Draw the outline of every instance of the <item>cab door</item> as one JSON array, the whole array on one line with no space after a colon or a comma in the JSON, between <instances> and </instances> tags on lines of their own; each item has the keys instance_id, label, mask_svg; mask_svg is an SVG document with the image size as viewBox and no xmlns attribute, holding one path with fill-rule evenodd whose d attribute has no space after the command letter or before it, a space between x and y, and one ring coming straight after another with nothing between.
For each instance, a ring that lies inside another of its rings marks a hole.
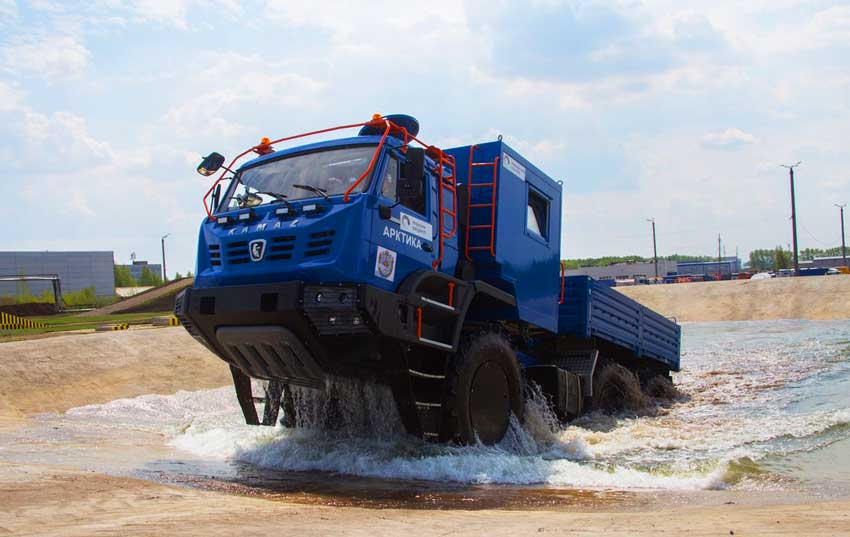
<instances>
[{"instance_id":1,"label":"cab door","mask_svg":"<svg viewBox=\"0 0 850 537\"><path fill-rule=\"evenodd\" d=\"M372 211L372 232L369 262L371 270L371 281L377 286L394 291L407 275L417 270L430 269L437 256L437 224L433 217L432 176L424 170L424 153L409 147L407 155L395 150L388 154L378 176L379 181L375 191L377 201Z\"/></svg>"}]
</instances>

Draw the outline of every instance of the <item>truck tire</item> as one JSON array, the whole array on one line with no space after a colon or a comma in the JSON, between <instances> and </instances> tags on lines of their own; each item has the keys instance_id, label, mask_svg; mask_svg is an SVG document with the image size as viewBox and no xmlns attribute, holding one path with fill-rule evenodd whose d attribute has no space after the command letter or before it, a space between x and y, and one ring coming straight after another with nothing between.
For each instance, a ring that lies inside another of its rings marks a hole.
<instances>
[{"instance_id":1,"label":"truck tire","mask_svg":"<svg viewBox=\"0 0 850 537\"><path fill-rule=\"evenodd\" d=\"M462 444L474 444L478 442L489 445L501 441L508 429L512 413L522 422L524 418L524 404L520 372L515 352L507 339L500 332L488 331L468 337L461 351L452 357L449 364L446 381L446 394L444 400L444 429L441 436L446 440L453 440Z\"/></svg>"},{"instance_id":2,"label":"truck tire","mask_svg":"<svg viewBox=\"0 0 850 537\"><path fill-rule=\"evenodd\" d=\"M614 363L608 363L594 375L593 400L593 409L605 412L616 412L626 410L637 410L646 406L647 399L641 388L637 375L622 365Z\"/></svg>"}]
</instances>

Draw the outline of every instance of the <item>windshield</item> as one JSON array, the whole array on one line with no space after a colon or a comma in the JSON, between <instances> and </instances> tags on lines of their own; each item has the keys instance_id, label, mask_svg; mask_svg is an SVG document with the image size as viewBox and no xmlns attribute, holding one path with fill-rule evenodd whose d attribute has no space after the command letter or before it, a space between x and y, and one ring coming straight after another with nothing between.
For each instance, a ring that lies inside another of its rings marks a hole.
<instances>
[{"instance_id":1,"label":"windshield","mask_svg":"<svg viewBox=\"0 0 850 537\"><path fill-rule=\"evenodd\" d=\"M237 209L306 198L340 195L353 185L368 166L376 149L376 145L363 145L354 147L338 148L297 155L261 164L241 171L236 187L230 189L228 197L221 203L219 213ZM368 188L371 178L367 176L352 192L361 192Z\"/></svg>"}]
</instances>

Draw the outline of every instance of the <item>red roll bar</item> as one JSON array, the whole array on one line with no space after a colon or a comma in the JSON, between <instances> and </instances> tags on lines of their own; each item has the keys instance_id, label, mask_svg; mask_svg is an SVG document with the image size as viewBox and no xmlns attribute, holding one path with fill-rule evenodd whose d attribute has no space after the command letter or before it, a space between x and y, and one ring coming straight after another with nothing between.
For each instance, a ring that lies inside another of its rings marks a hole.
<instances>
[{"instance_id":1,"label":"red roll bar","mask_svg":"<svg viewBox=\"0 0 850 537\"><path fill-rule=\"evenodd\" d=\"M261 143L246 150L235 157L230 163L228 168L233 169L236 162L249 153L253 152L262 155L268 154L273 151L272 145L279 143L334 131L369 126L385 126L381 139L365 171L343 194L343 202L349 202L351 193L373 170L381 150L390 132L397 132L403 135L404 145L401 151L406 151L407 147L412 140L425 148L427 154L436 160L439 186L438 196L439 204L438 230L439 252L438 257L432 266L436 268L443 258L444 240L452 237L456 232L457 225L456 218L456 175L454 158L443 153L441 149L425 143L408 133L407 129L375 114L370 121L328 128L273 140L263 139ZM205 210L209 219L214 220L208 200L215 188L223 179L228 170L225 168L203 197L203 202ZM443 188L453 193L453 206L452 211L443 207ZM452 221L451 231L445 234L443 230L443 218L444 214L451 217ZM450 177L443 178L443 169L444 165L450 169Z\"/></svg>"}]
</instances>

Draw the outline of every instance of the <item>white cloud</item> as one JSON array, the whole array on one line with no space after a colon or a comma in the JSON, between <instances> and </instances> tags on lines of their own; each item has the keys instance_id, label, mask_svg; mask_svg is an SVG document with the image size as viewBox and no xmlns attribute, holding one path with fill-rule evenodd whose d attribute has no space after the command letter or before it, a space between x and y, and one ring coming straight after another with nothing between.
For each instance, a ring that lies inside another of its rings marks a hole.
<instances>
[{"instance_id":1,"label":"white cloud","mask_svg":"<svg viewBox=\"0 0 850 537\"><path fill-rule=\"evenodd\" d=\"M16 18L18 14L17 7L15 0L0 0L0 25L4 24L4 23L10 19Z\"/></svg>"},{"instance_id":2,"label":"white cloud","mask_svg":"<svg viewBox=\"0 0 850 537\"><path fill-rule=\"evenodd\" d=\"M193 136L202 130L220 133L229 137L246 135L250 130L239 124L240 110L244 107L259 104L267 110L278 110L282 107L305 109L321 106L320 96L324 84L307 76L290 71L286 64L270 62L258 56L243 56L236 54L226 54L209 60L204 68L198 69L200 73L214 74L214 76L202 76L192 82L197 85L197 91L190 91L184 101L170 108L164 115L162 121L172 135ZM222 82L221 74L226 76L226 82Z\"/></svg>"},{"instance_id":3,"label":"white cloud","mask_svg":"<svg viewBox=\"0 0 850 537\"><path fill-rule=\"evenodd\" d=\"M52 36L41 39L30 38L5 46L0 52L0 60L4 71L15 76L26 75L36 75L53 82L82 77L89 60L90 53L84 45L71 36Z\"/></svg>"},{"instance_id":4,"label":"white cloud","mask_svg":"<svg viewBox=\"0 0 850 537\"><path fill-rule=\"evenodd\" d=\"M702 142L705 147L720 149L737 149L743 146L752 144L756 142L756 138L751 134L747 133L736 128L727 128L726 130L717 132L709 133L703 136Z\"/></svg>"},{"instance_id":5,"label":"white cloud","mask_svg":"<svg viewBox=\"0 0 850 537\"><path fill-rule=\"evenodd\" d=\"M10 85L0 80L0 113L13 111L19 109L22 105L22 101L23 97L20 91L19 91Z\"/></svg>"}]
</instances>

